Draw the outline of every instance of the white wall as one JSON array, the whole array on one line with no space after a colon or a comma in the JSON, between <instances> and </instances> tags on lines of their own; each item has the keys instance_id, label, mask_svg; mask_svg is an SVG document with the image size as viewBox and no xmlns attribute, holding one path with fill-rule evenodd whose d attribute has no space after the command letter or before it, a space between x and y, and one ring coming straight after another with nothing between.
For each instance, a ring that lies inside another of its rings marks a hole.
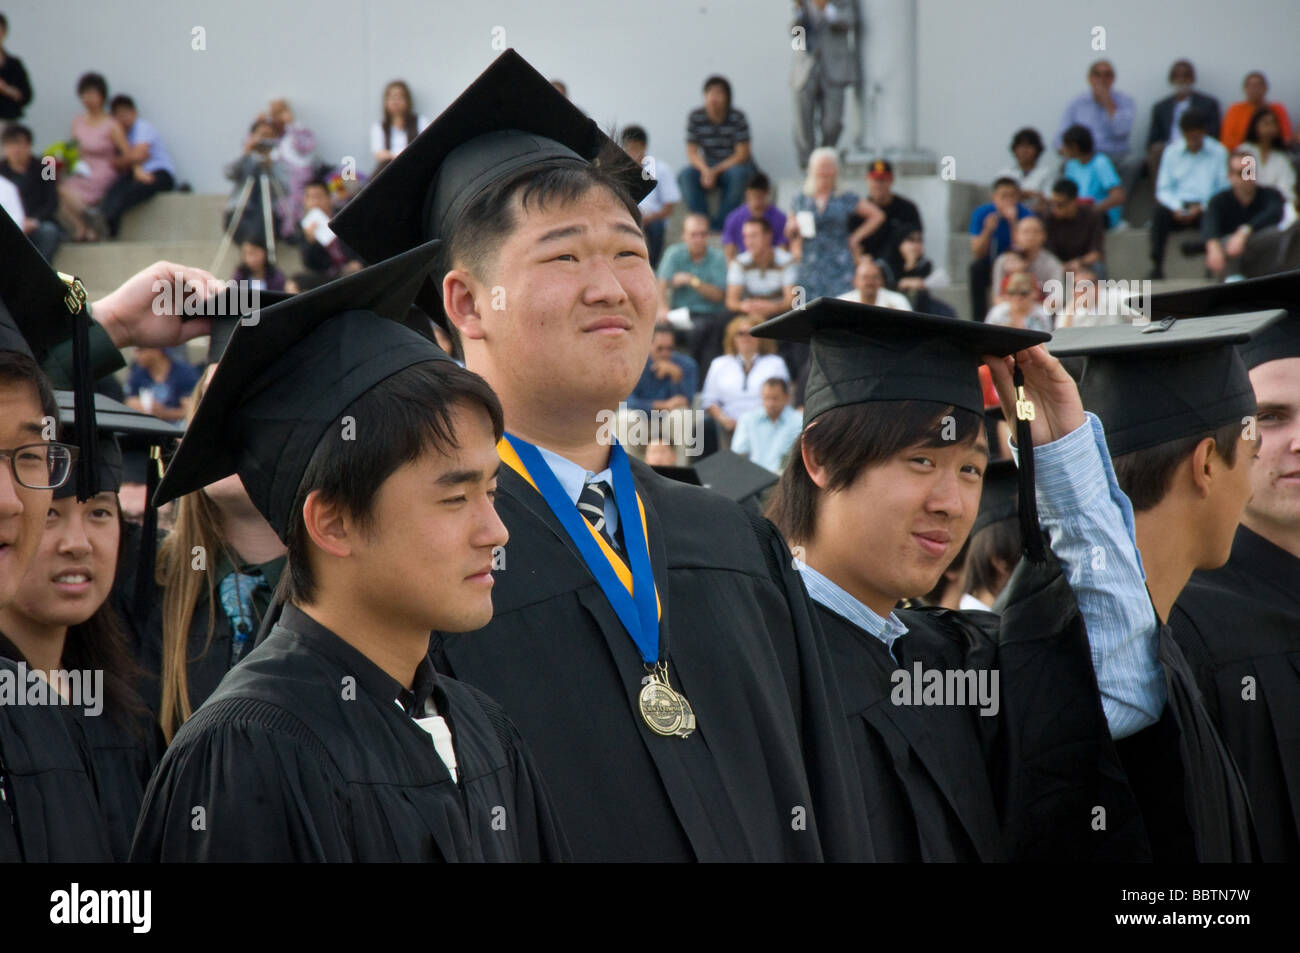
<instances>
[{"instance_id":1,"label":"white wall","mask_svg":"<svg viewBox=\"0 0 1300 953\"><path fill-rule=\"evenodd\" d=\"M322 157L357 156L368 167L368 135L385 81L400 76L412 83L420 110L434 115L493 58L492 28L505 27L505 39L544 73L564 77L576 102L602 122L640 122L649 129L652 153L679 167L685 112L699 102L703 76L716 71L729 75L753 126L757 159L778 178L796 174L789 132L789 3L776 0L396 0L0 0L10 22L9 48L26 61L38 95L27 116L41 146L64 135L79 106L73 93L77 75L88 68L105 73L113 90L129 92L167 138L181 172L200 191L225 191L219 167L235 154L250 119L273 95L285 95L317 134ZM1267 70L1275 95L1300 114L1300 58L1294 54L1300 10L1297 0L1180 0L1110 0L1031 2L1027 0L919 0L919 144L939 155L954 155L960 179L987 180L1006 163L1009 134L1022 123L1053 133L1065 99L1083 88L1093 26L1104 25L1120 88L1138 99L1141 137L1153 102L1164 94L1168 63L1184 54L1197 63L1202 87L1231 102L1247 68ZM205 27L207 51L191 50L191 29Z\"/></svg>"}]
</instances>

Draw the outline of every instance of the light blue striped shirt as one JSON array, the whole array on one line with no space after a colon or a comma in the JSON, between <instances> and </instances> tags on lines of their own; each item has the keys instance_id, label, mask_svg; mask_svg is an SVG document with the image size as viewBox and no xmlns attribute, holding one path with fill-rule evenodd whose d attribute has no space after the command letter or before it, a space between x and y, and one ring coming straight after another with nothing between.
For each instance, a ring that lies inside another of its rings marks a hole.
<instances>
[{"instance_id":1,"label":"light blue striped shirt","mask_svg":"<svg viewBox=\"0 0 1300 953\"><path fill-rule=\"evenodd\" d=\"M1087 628L1092 660L1111 736L1121 739L1157 722L1166 700L1164 673L1158 659L1158 626L1147 590L1136 541L1132 506L1117 484L1100 420L1087 412L1087 424L1056 441L1035 448L1036 492L1041 526L1048 532L1053 550L1076 597ZM907 629L893 612L887 621L812 568L804 565L801 572L810 598L880 639L890 648Z\"/></svg>"},{"instance_id":2,"label":"light blue striped shirt","mask_svg":"<svg viewBox=\"0 0 1300 953\"><path fill-rule=\"evenodd\" d=\"M582 491L587 483L605 482L609 488L606 493L603 507L608 531L610 538L615 538L619 524L619 518L613 490L612 470L608 467L598 473L594 473L560 455L538 445L536 448L563 489L576 506Z\"/></svg>"}]
</instances>

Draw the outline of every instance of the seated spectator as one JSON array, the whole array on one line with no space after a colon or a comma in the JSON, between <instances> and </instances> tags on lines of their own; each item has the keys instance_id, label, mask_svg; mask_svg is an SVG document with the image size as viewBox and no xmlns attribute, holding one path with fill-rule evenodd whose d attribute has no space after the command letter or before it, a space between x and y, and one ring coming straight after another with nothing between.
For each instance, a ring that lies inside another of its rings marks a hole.
<instances>
[{"instance_id":1,"label":"seated spectator","mask_svg":"<svg viewBox=\"0 0 1300 953\"><path fill-rule=\"evenodd\" d=\"M30 81L22 60L12 55L4 46L7 35L7 19L0 13L0 127L22 118L24 109L31 101L33 95Z\"/></svg>"},{"instance_id":2,"label":"seated spectator","mask_svg":"<svg viewBox=\"0 0 1300 953\"><path fill-rule=\"evenodd\" d=\"M1255 172L1257 185L1274 187L1281 192L1288 205L1294 206L1296 199L1296 169L1282 139L1280 124L1274 111L1268 107L1260 107L1252 118L1245 137L1245 145L1258 160Z\"/></svg>"},{"instance_id":3,"label":"seated spectator","mask_svg":"<svg viewBox=\"0 0 1300 953\"><path fill-rule=\"evenodd\" d=\"M1021 218L1031 215L1032 211L1019 201L1020 193L1017 179L1001 176L993 182L990 201L979 206L973 211L969 226L969 233L972 258L969 268L969 287L972 315L978 318L986 314L992 277L993 262L1004 252L1012 248L1013 226Z\"/></svg>"},{"instance_id":4,"label":"seated spectator","mask_svg":"<svg viewBox=\"0 0 1300 953\"><path fill-rule=\"evenodd\" d=\"M302 258L304 267L313 273L331 278L360 270L362 266L356 255L331 230L328 223L333 214L333 206L327 184L318 179L307 182L303 191L303 203L305 211L300 223L302 235Z\"/></svg>"},{"instance_id":5,"label":"seated spectator","mask_svg":"<svg viewBox=\"0 0 1300 953\"><path fill-rule=\"evenodd\" d=\"M999 257L1003 264L1001 279L993 288L993 304L1001 304L1009 301L1007 289L1012 276L1019 274L1028 274L1028 264L1024 257L1013 248ZM1034 281L1034 299L1041 302L1044 298L1041 288Z\"/></svg>"},{"instance_id":6,"label":"seated spectator","mask_svg":"<svg viewBox=\"0 0 1300 953\"><path fill-rule=\"evenodd\" d=\"M898 310L911 311L912 307L907 296L895 291L888 290L885 286L883 271L873 259L863 257L859 262L854 273L854 285L851 290L837 297L841 300L849 301Z\"/></svg>"},{"instance_id":7,"label":"seated spectator","mask_svg":"<svg viewBox=\"0 0 1300 953\"><path fill-rule=\"evenodd\" d=\"M683 240L666 248L657 271L662 299L659 318L666 318L668 311L680 308L689 309L692 326L689 343L692 354L700 366L706 366L719 353L726 314L724 303L727 265L721 250L708 243L708 219L704 215L688 214L683 222Z\"/></svg>"},{"instance_id":8,"label":"seated spectator","mask_svg":"<svg viewBox=\"0 0 1300 953\"><path fill-rule=\"evenodd\" d=\"M781 474L792 446L802 429L802 414L790 406L790 383L785 377L774 377L764 382L761 393L762 405L741 415L737 422L730 450L775 473Z\"/></svg>"},{"instance_id":9,"label":"seated spectator","mask_svg":"<svg viewBox=\"0 0 1300 953\"><path fill-rule=\"evenodd\" d=\"M1013 250L1023 260L1025 267L1039 288L1048 288L1051 282L1060 283L1064 277L1064 269L1060 260L1045 248L1047 234L1043 221L1035 216L1027 216L1018 221L1013 232ZM1001 287L1006 263L1006 253L995 260L993 270L993 281L996 287Z\"/></svg>"},{"instance_id":10,"label":"seated spectator","mask_svg":"<svg viewBox=\"0 0 1300 953\"><path fill-rule=\"evenodd\" d=\"M904 236L923 227L920 212L914 202L892 191L893 173L892 163L878 158L869 165L867 173L867 185L868 199L885 214L879 226L871 227L865 222L858 222L856 215L850 218L851 238L862 255L889 263L896 259L899 244Z\"/></svg>"},{"instance_id":11,"label":"seated spectator","mask_svg":"<svg viewBox=\"0 0 1300 953\"><path fill-rule=\"evenodd\" d=\"M1065 131L1078 124L1090 132L1097 152L1106 157L1117 171L1126 194L1131 190L1145 163L1145 155L1130 155L1130 138L1136 115L1135 101L1125 94L1113 89L1116 73L1113 64L1107 60L1097 60L1090 66L1088 74L1089 92L1078 96L1067 106L1058 130L1057 141L1058 150L1062 148Z\"/></svg>"},{"instance_id":12,"label":"seated spectator","mask_svg":"<svg viewBox=\"0 0 1300 953\"><path fill-rule=\"evenodd\" d=\"M1157 176L1155 214L1152 222L1150 251L1152 270L1148 277L1153 280L1162 279L1165 249L1170 231L1188 228L1199 228L1206 205L1213 196L1227 188L1226 164L1227 150L1208 134L1208 117L1193 108L1184 112L1180 120L1181 139L1169 145L1164 151Z\"/></svg>"},{"instance_id":13,"label":"seated spectator","mask_svg":"<svg viewBox=\"0 0 1300 953\"><path fill-rule=\"evenodd\" d=\"M1026 127L1015 132L1009 148L1015 159L1014 165L998 173L999 177L1013 178L1019 183L1022 201L1036 208L1042 208L1047 200L1047 194L1054 180L1058 177L1060 164L1052 154L1048 153L1037 129Z\"/></svg>"},{"instance_id":14,"label":"seated spectator","mask_svg":"<svg viewBox=\"0 0 1300 953\"><path fill-rule=\"evenodd\" d=\"M744 113L732 106L732 93L729 81L722 76L712 75L704 83L704 105L688 115L686 138L687 166L679 175L680 191L690 212L705 216L712 231L721 233L728 214L741 204L746 185L754 172L748 124ZM721 192L717 214L709 214L708 195L716 190Z\"/></svg>"},{"instance_id":15,"label":"seated spectator","mask_svg":"<svg viewBox=\"0 0 1300 953\"><path fill-rule=\"evenodd\" d=\"M110 109L113 118L121 128L128 142L128 149L114 160L114 167L122 172L105 195L100 207L111 237L117 237L122 217L126 211L146 201L157 193L174 190L175 184L175 171L170 155L157 130L148 120L139 118L133 98L120 93L113 98Z\"/></svg>"},{"instance_id":16,"label":"seated spectator","mask_svg":"<svg viewBox=\"0 0 1300 953\"><path fill-rule=\"evenodd\" d=\"M923 233L918 227L905 236L899 246L897 262L894 271L896 277L894 290L905 296L912 310L924 313L952 317L957 317L955 309L946 302L934 296L931 292L935 287L947 287L949 281L945 272L935 270L933 262L926 256Z\"/></svg>"},{"instance_id":17,"label":"seated spectator","mask_svg":"<svg viewBox=\"0 0 1300 953\"><path fill-rule=\"evenodd\" d=\"M1206 116L1210 135L1216 135L1221 127L1221 115L1218 99L1194 90L1196 76L1193 64L1184 58L1172 63L1168 79L1174 93L1155 104L1152 109L1147 145L1147 168L1154 176L1159 168L1161 155L1166 146L1181 137L1179 122L1183 114L1189 109L1194 108Z\"/></svg>"},{"instance_id":18,"label":"seated spectator","mask_svg":"<svg viewBox=\"0 0 1300 953\"><path fill-rule=\"evenodd\" d=\"M125 403L137 410L169 421L180 421L186 418L186 401L199 381L199 371L179 357L180 349L136 348L128 373Z\"/></svg>"},{"instance_id":19,"label":"seated spectator","mask_svg":"<svg viewBox=\"0 0 1300 953\"><path fill-rule=\"evenodd\" d=\"M1238 275L1253 277L1270 272L1280 256L1278 224L1283 217L1284 199L1277 189L1260 185L1246 170L1253 168L1255 157L1238 149L1228 160L1229 188L1212 196L1202 219L1202 234L1206 241L1206 266L1215 277Z\"/></svg>"},{"instance_id":20,"label":"seated spectator","mask_svg":"<svg viewBox=\"0 0 1300 953\"><path fill-rule=\"evenodd\" d=\"M803 192L794 199L792 216L787 219L786 231L792 250L799 259L798 284L803 290L803 301L808 302L820 297L832 297L841 293L852 284L855 262L861 254L851 240L849 224L852 216L857 214L863 221L858 231L865 234L880 228L884 221L884 213L871 202L850 191L837 192L839 161L833 149L821 148L811 154Z\"/></svg>"},{"instance_id":21,"label":"seated spectator","mask_svg":"<svg viewBox=\"0 0 1300 953\"><path fill-rule=\"evenodd\" d=\"M266 176L267 188L272 195L271 206L273 236L281 234L280 209L273 196L284 194L288 187L286 169L274 158L279 142L269 117L261 116L254 121L244 142L241 156L226 166L224 170L225 176L234 183L223 214L223 227L229 228L232 217L238 212L240 197L245 198L242 217L235 227L234 234L237 241L252 238L263 242L267 241L265 217L262 207L263 193L260 183L261 176ZM245 187L249 192L244 196Z\"/></svg>"},{"instance_id":22,"label":"seated spectator","mask_svg":"<svg viewBox=\"0 0 1300 953\"><path fill-rule=\"evenodd\" d=\"M404 149L431 121L415 111L409 86L403 80L394 80L385 86L382 101L382 120L372 125L370 137L371 150L376 162L374 172L378 171Z\"/></svg>"},{"instance_id":23,"label":"seated spectator","mask_svg":"<svg viewBox=\"0 0 1300 953\"><path fill-rule=\"evenodd\" d=\"M642 126L631 125L624 129L621 136L622 147L632 159L642 166L646 174L657 180L654 189L640 201L639 206L642 213L642 226L646 236L651 268L657 268L663 251L666 225L681 198L672 169L667 163L647 154L648 135Z\"/></svg>"},{"instance_id":24,"label":"seated spectator","mask_svg":"<svg viewBox=\"0 0 1300 953\"><path fill-rule=\"evenodd\" d=\"M1115 292L1099 283L1099 276L1084 265L1073 271L1073 295L1066 299L1060 312L1056 315L1054 330L1066 327L1092 327L1123 323L1125 319L1122 303Z\"/></svg>"},{"instance_id":25,"label":"seated spectator","mask_svg":"<svg viewBox=\"0 0 1300 953\"><path fill-rule=\"evenodd\" d=\"M993 306L985 320L985 323L1039 331L1052 332L1052 320L1035 298L1035 289L1033 277L1027 273L1021 273L1010 276L1007 289L1008 301Z\"/></svg>"},{"instance_id":26,"label":"seated spectator","mask_svg":"<svg viewBox=\"0 0 1300 953\"><path fill-rule=\"evenodd\" d=\"M25 233L47 262L52 262L63 235L55 219L58 207L58 192L56 182L42 175L42 164L33 157L31 130L23 124L13 123L5 128L0 137L0 145L3 149L3 158L0 162L0 175L15 186L20 197L23 210L23 219L20 223Z\"/></svg>"},{"instance_id":27,"label":"seated spectator","mask_svg":"<svg viewBox=\"0 0 1300 953\"><path fill-rule=\"evenodd\" d=\"M1247 74L1243 82L1244 100L1231 104L1224 115L1219 140L1230 153L1245 142L1247 133L1256 111L1261 108L1269 108L1277 118L1282 146L1292 143L1293 133L1287 110L1280 102L1267 103L1266 99L1269 86L1265 75L1257 70Z\"/></svg>"},{"instance_id":28,"label":"seated spectator","mask_svg":"<svg viewBox=\"0 0 1300 953\"><path fill-rule=\"evenodd\" d=\"M296 284L287 278L284 272L274 265L270 264L266 245L257 239L250 238L244 240L240 245L241 263L232 275L232 280L239 282L248 282L252 288L294 293L298 291Z\"/></svg>"},{"instance_id":29,"label":"seated spectator","mask_svg":"<svg viewBox=\"0 0 1300 953\"><path fill-rule=\"evenodd\" d=\"M1077 271L1085 267L1102 277L1106 275L1104 259L1105 226L1102 214L1090 206L1084 206L1078 201L1079 189L1073 180L1062 178L1053 185L1047 216L1044 221L1046 232L1045 248L1060 260L1065 271Z\"/></svg>"},{"instance_id":30,"label":"seated spectator","mask_svg":"<svg viewBox=\"0 0 1300 953\"><path fill-rule=\"evenodd\" d=\"M728 311L756 316L764 320L789 310L793 307L796 279L796 267L791 253L784 249L774 247L770 224L766 219L758 218L745 223L741 234L745 249L728 267L725 304Z\"/></svg>"},{"instance_id":31,"label":"seated spectator","mask_svg":"<svg viewBox=\"0 0 1300 953\"><path fill-rule=\"evenodd\" d=\"M1081 198L1091 201L1097 210L1106 214L1108 228L1114 228L1120 224L1126 193L1120 178L1110 158L1104 154L1094 151L1094 140L1089 130L1081 125L1071 126L1064 134L1062 152L1066 159L1063 175L1078 184Z\"/></svg>"},{"instance_id":32,"label":"seated spectator","mask_svg":"<svg viewBox=\"0 0 1300 953\"><path fill-rule=\"evenodd\" d=\"M728 437L720 442L726 444L736 427L738 418L762 404L761 388L764 383L775 376L789 381L789 374L785 361L775 353L775 340L754 338L750 330L761 322L756 318L741 314L727 324L723 343L724 353L713 360L708 369L701 393L701 407Z\"/></svg>"},{"instance_id":33,"label":"seated spectator","mask_svg":"<svg viewBox=\"0 0 1300 953\"><path fill-rule=\"evenodd\" d=\"M86 111L72 120L71 135L77 143L80 159L75 168L63 170L59 177L60 215L61 222L74 241L97 241L102 235L96 221L99 217L97 207L119 175L112 162L117 155L128 151L129 145L120 125L107 113L107 82L99 73L86 73L79 78L76 91Z\"/></svg>"},{"instance_id":34,"label":"seated spectator","mask_svg":"<svg viewBox=\"0 0 1300 953\"><path fill-rule=\"evenodd\" d=\"M650 355L645 368L633 392L626 400L628 407L640 411L685 409L690 407L698 390L699 376L698 365L689 355L675 351L674 329L668 324L659 324L654 327Z\"/></svg>"},{"instance_id":35,"label":"seated spectator","mask_svg":"<svg viewBox=\"0 0 1300 953\"><path fill-rule=\"evenodd\" d=\"M771 184L767 174L756 170L746 184L743 204L730 212L725 220L722 237L725 256L729 263L743 248L742 230L745 223L754 218L764 218L771 224L774 245L786 248L788 244L785 234L787 216L771 202Z\"/></svg>"},{"instance_id":36,"label":"seated spectator","mask_svg":"<svg viewBox=\"0 0 1300 953\"><path fill-rule=\"evenodd\" d=\"M286 99L279 98L271 100L266 114L278 143L272 159L281 166L288 189L277 201L282 230L281 237L288 238L294 234L295 225L304 213L303 192L307 182L315 178L315 136L311 129L296 120L293 112Z\"/></svg>"}]
</instances>

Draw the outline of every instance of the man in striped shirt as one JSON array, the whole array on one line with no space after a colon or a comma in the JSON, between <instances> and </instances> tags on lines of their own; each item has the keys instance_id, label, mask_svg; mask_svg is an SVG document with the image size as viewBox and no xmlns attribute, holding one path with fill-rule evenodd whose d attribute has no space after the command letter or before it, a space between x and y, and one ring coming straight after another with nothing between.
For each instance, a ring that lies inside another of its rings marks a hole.
<instances>
[{"instance_id":1,"label":"man in striped shirt","mask_svg":"<svg viewBox=\"0 0 1300 953\"><path fill-rule=\"evenodd\" d=\"M732 106L731 86L726 78L713 74L704 83L704 106L691 111L687 124L686 145L688 164L679 175L680 191L690 211L708 217L711 231L721 233L728 214L742 203L746 184L754 171L748 124L744 113ZM709 212L708 195L715 190L721 190L720 204L715 214Z\"/></svg>"}]
</instances>

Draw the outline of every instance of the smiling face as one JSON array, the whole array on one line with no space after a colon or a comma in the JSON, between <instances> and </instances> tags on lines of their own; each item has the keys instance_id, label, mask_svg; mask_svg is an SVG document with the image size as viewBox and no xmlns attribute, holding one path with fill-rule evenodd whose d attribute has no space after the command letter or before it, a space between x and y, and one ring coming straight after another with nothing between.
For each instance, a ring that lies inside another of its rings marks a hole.
<instances>
[{"instance_id":1,"label":"smiling face","mask_svg":"<svg viewBox=\"0 0 1300 953\"><path fill-rule=\"evenodd\" d=\"M486 625L492 617L492 564L494 547L504 546L509 536L495 509L496 477L500 464L490 417L484 407L463 402L452 409L451 420L459 447L429 450L391 474L379 488L373 504L370 525L356 541L351 556L359 588L377 614L414 630L470 631Z\"/></svg>"},{"instance_id":2,"label":"smiling face","mask_svg":"<svg viewBox=\"0 0 1300 953\"><path fill-rule=\"evenodd\" d=\"M1300 537L1300 356L1265 362L1249 372L1258 403L1257 420L1261 446L1252 474L1253 497L1247 507L1244 519L1248 526L1273 539Z\"/></svg>"},{"instance_id":3,"label":"smiling face","mask_svg":"<svg viewBox=\"0 0 1300 953\"><path fill-rule=\"evenodd\" d=\"M568 414L615 405L632 391L646 363L659 295L642 232L625 206L605 188L593 187L575 201L523 207L517 195L513 201L515 224L480 278L459 264L444 277L444 302L461 332L468 367L487 379L508 409L524 401ZM473 308L454 299L458 288L468 288Z\"/></svg>"},{"instance_id":4,"label":"smiling face","mask_svg":"<svg viewBox=\"0 0 1300 953\"><path fill-rule=\"evenodd\" d=\"M16 482L11 462L5 459L0 465L0 607L7 605L18 590L42 537L44 522L52 496L52 490L31 490ZM43 442L42 411L35 386L26 382L0 381L0 449L11 450L27 444Z\"/></svg>"},{"instance_id":5,"label":"smiling face","mask_svg":"<svg viewBox=\"0 0 1300 953\"><path fill-rule=\"evenodd\" d=\"M981 434L974 442L938 447L908 447L879 465L867 467L844 489L825 492L820 499L816 520L815 543L823 566L836 567L835 581L869 605L891 606L902 598L919 596L931 590L965 542L978 511L983 475L988 463L988 446Z\"/></svg>"},{"instance_id":6,"label":"smiling face","mask_svg":"<svg viewBox=\"0 0 1300 953\"><path fill-rule=\"evenodd\" d=\"M27 574L7 611L20 614L42 625L73 626L87 621L107 599L114 581L120 539L118 502L115 492L105 491L80 504L71 496L51 501L40 542Z\"/></svg>"}]
</instances>

